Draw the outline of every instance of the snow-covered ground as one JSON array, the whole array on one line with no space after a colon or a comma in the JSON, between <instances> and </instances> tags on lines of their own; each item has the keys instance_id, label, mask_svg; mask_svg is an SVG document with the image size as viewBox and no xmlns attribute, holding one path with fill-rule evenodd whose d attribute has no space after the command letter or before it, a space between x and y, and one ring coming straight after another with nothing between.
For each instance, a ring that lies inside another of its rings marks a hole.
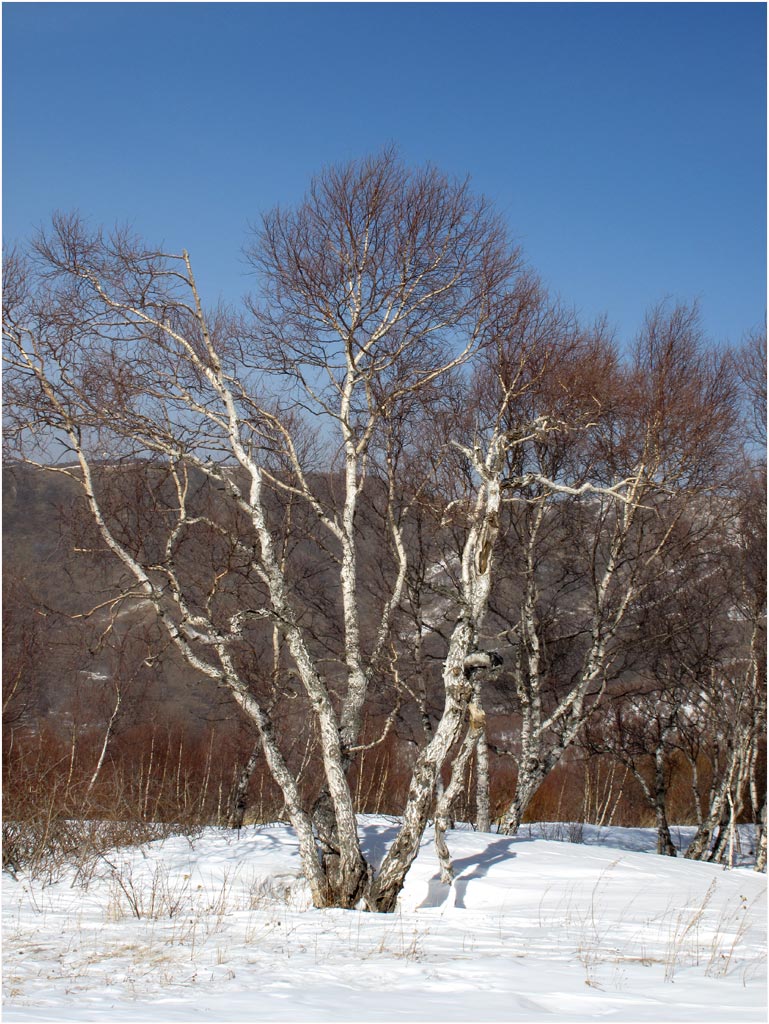
<instances>
[{"instance_id":1,"label":"snow-covered ground","mask_svg":"<svg viewBox=\"0 0 769 1024\"><path fill-rule=\"evenodd\" d=\"M528 829L515 839L458 829L447 834L457 876L452 887L442 886L429 832L394 915L311 909L300 871L296 840L288 827L278 826L246 828L238 835L213 827L191 841L181 836L117 852L100 861L86 885L71 872L51 886L3 876L4 1020L9 1021L174 1021L205 1022L310 1021L503 1021L746 1022L766 1017L766 878L744 867L732 870L653 855L654 833L638 829L583 829L584 845L560 841L552 826ZM364 816L360 824L370 858L380 857L396 831L393 819Z\"/></svg>"}]
</instances>

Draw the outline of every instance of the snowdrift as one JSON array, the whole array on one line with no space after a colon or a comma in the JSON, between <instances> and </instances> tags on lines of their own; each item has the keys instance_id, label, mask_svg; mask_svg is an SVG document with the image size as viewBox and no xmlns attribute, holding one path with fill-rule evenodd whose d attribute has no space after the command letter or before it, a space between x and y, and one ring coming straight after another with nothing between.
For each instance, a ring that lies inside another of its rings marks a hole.
<instances>
[{"instance_id":1,"label":"snowdrift","mask_svg":"<svg viewBox=\"0 0 769 1024\"><path fill-rule=\"evenodd\" d=\"M533 827L514 839L460 829L447 833L457 877L451 887L442 885L429 831L394 915L312 909L301 873L296 841L289 827L277 825L246 828L239 834L209 827L197 838L176 837L100 857L87 875L72 872L46 888L26 878L3 877L4 1020L9 1021L400 1021L741 1021L766 1019L766 879L745 867L734 870L653 855L653 832L639 829L582 829L583 844L540 838L549 828ZM382 856L398 825L393 819L369 816L359 819L366 850L372 861Z\"/></svg>"}]
</instances>

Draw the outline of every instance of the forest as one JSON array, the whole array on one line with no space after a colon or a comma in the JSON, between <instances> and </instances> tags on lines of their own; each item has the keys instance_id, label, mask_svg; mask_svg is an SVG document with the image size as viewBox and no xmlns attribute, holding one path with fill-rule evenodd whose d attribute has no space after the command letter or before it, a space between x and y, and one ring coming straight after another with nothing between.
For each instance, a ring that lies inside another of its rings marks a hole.
<instances>
[{"instance_id":1,"label":"forest","mask_svg":"<svg viewBox=\"0 0 769 1024\"><path fill-rule=\"evenodd\" d=\"M752 824L757 870L766 867L766 333L750 328L738 347L718 346L702 334L696 306L664 302L651 307L635 339L617 338L607 322L585 323L548 292L488 201L434 168L409 168L389 149L371 158L325 169L312 180L301 205L267 212L252 230L245 252L254 287L239 308L207 304L189 253L153 247L125 228L101 229L64 213L4 260L4 616L3 707L4 867L45 869L83 840L71 822L108 821L128 835L282 820L292 826L314 905L392 912L430 822L444 880L452 880L451 830L456 821L512 836L528 821L655 827L658 854L675 856L671 825L697 826L685 857L733 864L744 823ZM380 865L367 863L355 824L360 813L392 814L399 827Z\"/></svg>"}]
</instances>

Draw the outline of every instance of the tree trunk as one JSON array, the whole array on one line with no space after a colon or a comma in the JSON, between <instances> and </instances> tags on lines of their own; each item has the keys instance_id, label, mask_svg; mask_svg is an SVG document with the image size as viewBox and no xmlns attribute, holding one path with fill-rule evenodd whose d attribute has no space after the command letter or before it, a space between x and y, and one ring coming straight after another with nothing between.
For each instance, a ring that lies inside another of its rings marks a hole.
<instances>
[{"instance_id":1,"label":"tree trunk","mask_svg":"<svg viewBox=\"0 0 769 1024\"><path fill-rule=\"evenodd\" d=\"M673 843L667 819L665 803L666 789L664 751L664 743L671 728L667 728L662 731L661 741L655 752L655 763L654 792L653 797L657 831L657 854L675 857L677 853Z\"/></svg>"},{"instance_id":2,"label":"tree trunk","mask_svg":"<svg viewBox=\"0 0 769 1024\"><path fill-rule=\"evenodd\" d=\"M743 754L749 742L745 726L735 725L735 734L723 770L721 778L712 788L707 812L685 854L686 859L713 859L717 849L710 850L711 841L717 827L726 825L728 821L728 809L729 795L734 789L736 780L742 780Z\"/></svg>"},{"instance_id":3,"label":"tree trunk","mask_svg":"<svg viewBox=\"0 0 769 1024\"><path fill-rule=\"evenodd\" d=\"M394 909L406 875L419 850L421 839L434 803L436 780L449 751L457 740L464 725L468 704L472 695L472 686L465 675L464 660L471 645L474 631L469 621L463 618L455 627L444 669L444 682L446 697L443 713L430 743L420 752L414 768L400 832L385 857L378 874L371 884L367 900L370 909L380 912L390 912Z\"/></svg>"},{"instance_id":4,"label":"tree trunk","mask_svg":"<svg viewBox=\"0 0 769 1024\"><path fill-rule=\"evenodd\" d=\"M686 756L691 768L691 789L696 818L698 827L702 825L703 820L702 801L698 768L696 755Z\"/></svg>"},{"instance_id":5,"label":"tree trunk","mask_svg":"<svg viewBox=\"0 0 769 1024\"><path fill-rule=\"evenodd\" d=\"M524 815L544 776L543 776L538 761L533 766L522 763L520 765L513 798L502 820L500 827L500 833L507 835L516 835L520 828Z\"/></svg>"},{"instance_id":6,"label":"tree trunk","mask_svg":"<svg viewBox=\"0 0 769 1024\"><path fill-rule=\"evenodd\" d=\"M757 837L755 870L765 872L767 865L767 832L766 821L767 815L765 799L759 815L757 826Z\"/></svg>"},{"instance_id":7,"label":"tree trunk","mask_svg":"<svg viewBox=\"0 0 769 1024\"><path fill-rule=\"evenodd\" d=\"M477 740L476 753L476 827L479 832L491 832L489 759L486 730L484 726Z\"/></svg>"},{"instance_id":8,"label":"tree trunk","mask_svg":"<svg viewBox=\"0 0 769 1024\"><path fill-rule=\"evenodd\" d=\"M250 781L258 761L261 750L261 743L257 743L241 769L230 796L228 811L227 824L229 828L238 830L242 828L247 807L247 797Z\"/></svg>"},{"instance_id":9,"label":"tree trunk","mask_svg":"<svg viewBox=\"0 0 769 1024\"><path fill-rule=\"evenodd\" d=\"M89 782L84 800L87 802L95 786L106 758L107 750L111 739L115 731L116 722L122 702L122 695L118 684L116 684L116 701L107 726L99 758L95 769Z\"/></svg>"},{"instance_id":10,"label":"tree trunk","mask_svg":"<svg viewBox=\"0 0 769 1024\"><path fill-rule=\"evenodd\" d=\"M444 837L447 830L454 826L451 814L452 806L464 783L468 765L485 726L485 714L474 702L469 705L469 726L459 754L454 760L450 783L436 803L434 821L436 850L441 868L441 881L449 885L453 879L453 870L448 849Z\"/></svg>"},{"instance_id":11,"label":"tree trunk","mask_svg":"<svg viewBox=\"0 0 769 1024\"><path fill-rule=\"evenodd\" d=\"M655 812L657 835L657 841L656 850L657 854L674 857L678 855L672 840L668 821L666 815L663 796L655 808Z\"/></svg>"}]
</instances>

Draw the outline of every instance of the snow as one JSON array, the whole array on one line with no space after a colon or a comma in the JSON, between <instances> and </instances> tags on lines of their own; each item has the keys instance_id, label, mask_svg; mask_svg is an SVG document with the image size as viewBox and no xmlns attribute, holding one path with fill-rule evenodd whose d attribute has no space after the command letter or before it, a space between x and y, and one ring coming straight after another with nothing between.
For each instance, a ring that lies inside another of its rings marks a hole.
<instances>
[{"instance_id":1,"label":"snow","mask_svg":"<svg viewBox=\"0 0 769 1024\"><path fill-rule=\"evenodd\" d=\"M452 887L442 885L429 830L394 915L312 909L300 869L297 842L288 826L247 827L238 834L210 827L194 838L177 837L116 851L99 860L88 877L77 877L74 868L52 885L3 876L4 1020L9 1021L175 1021L202 1022L312 1021L725 1021L766 1019L766 878L744 866L728 871L713 865L655 856L653 830L583 827L581 844L543 838L550 826L531 827L514 839L459 829L447 833L457 875ZM398 822L380 815L359 819L369 859L379 859L393 838Z\"/></svg>"}]
</instances>

